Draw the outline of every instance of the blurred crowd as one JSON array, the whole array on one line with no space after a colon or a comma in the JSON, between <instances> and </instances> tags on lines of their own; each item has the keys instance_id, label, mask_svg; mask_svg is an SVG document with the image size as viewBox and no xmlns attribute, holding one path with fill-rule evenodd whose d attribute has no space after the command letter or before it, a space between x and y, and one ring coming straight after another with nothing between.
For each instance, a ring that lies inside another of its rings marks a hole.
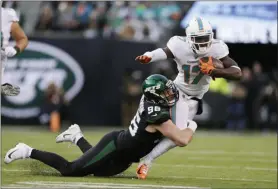
<instances>
[{"instance_id":1,"label":"blurred crowd","mask_svg":"<svg viewBox=\"0 0 278 189\"><path fill-rule=\"evenodd\" d=\"M93 2L79 1L39 1L21 4L20 1L5 1L3 6L14 8L20 17L20 24L24 26L24 31L28 32L30 28L37 32L41 32L40 35L53 32L62 33L62 35L73 36L74 33L78 33L87 38L99 37L141 41L147 40L155 42L159 46L166 43L170 36L179 32L184 33L183 28L180 32L179 22L193 2L182 2L168 1L162 2L140 1L97 1ZM255 61L251 67L243 67L242 70L243 75L241 81L233 82L219 78L211 82L210 88L210 92L220 94L229 98L229 104L227 110L226 128L230 130L258 129L263 130L276 129L278 124L278 70L273 69L272 72L264 72L260 62ZM124 96L122 106L123 125L127 125L137 108L138 102L141 96L140 84L145 77L139 70L127 70L122 81L124 81L123 92ZM158 64L152 64L152 73L160 73L174 80L177 73L175 62L166 60ZM66 107L63 100L60 99L57 106L55 98L45 98L46 102L42 110L41 122L49 122L49 112L60 110L62 113ZM39 8L30 7L31 3ZM30 24L33 19L34 25Z\"/></svg>"},{"instance_id":2,"label":"blurred crowd","mask_svg":"<svg viewBox=\"0 0 278 189\"><path fill-rule=\"evenodd\" d=\"M79 31L86 37L90 38L98 36L113 38L123 38L123 39L140 41L142 40L157 41L161 38L177 24L183 13L190 3L170 1L161 2L139 1L97 1L91 2L87 1L45 1L40 3L38 14L36 17L35 31L49 32L50 31L61 31L65 32L70 31ZM4 5L20 10L19 5L14 2ZM24 15L22 12L23 19L24 21Z\"/></svg>"},{"instance_id":3,"label":"blurred crowd","mask_svg":"<svg viewBox=\"0 0 278 189\"><path fill-rule=\"evenodd\" d=\"M273 68L272 72L264 72L260 62L256 61L252 64L252 68L246 67L242 67L242 77L241 81L237 82L229 82L224 79L217 79L211 83L210 90L212 92L220 93L228 97L230 101L227 111L228 111L228 116L226 126L227 129L232 130L243 130L248 128L253 129L264 131L270 130L277 129L278 121L278 70Z\"/></svg>"}]
</instances>

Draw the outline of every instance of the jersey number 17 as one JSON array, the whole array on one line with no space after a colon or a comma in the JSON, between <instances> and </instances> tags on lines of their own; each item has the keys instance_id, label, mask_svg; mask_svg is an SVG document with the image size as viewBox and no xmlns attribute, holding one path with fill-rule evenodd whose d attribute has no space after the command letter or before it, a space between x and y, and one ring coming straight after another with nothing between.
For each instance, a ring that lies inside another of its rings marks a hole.
<instances>
[{"instance_id":1,"label":"jersey number 17","mask_svg":"<svg viewBox=\"0 0 278 189\"><path fill-rule=\"evenodd\" d=\"M200 70L199 65L183 65L182 67L184 71L184 79L185 83L190 84L198 84L198 83L204 75ZM191 73L198 73L191 83L190 82Z\"/></svg>"}]
</instances>

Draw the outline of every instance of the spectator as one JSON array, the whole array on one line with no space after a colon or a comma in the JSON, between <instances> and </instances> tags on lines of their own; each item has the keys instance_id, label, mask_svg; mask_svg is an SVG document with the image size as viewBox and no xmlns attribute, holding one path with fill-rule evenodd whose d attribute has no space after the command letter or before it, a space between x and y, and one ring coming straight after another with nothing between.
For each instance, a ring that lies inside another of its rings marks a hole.
<instances>
[{"instance_id":1,"label":"spectator","mask_svg":"<svg viewBox=\"0 0 278 189\"><path fill-rule=\"evenodd\" d=\"M39 119L40 123L44 125L48 125L51 131L59 131L59 129L61 125L61 120L63 120L67 118L69 118L67 110L68 102L65 100L64 95L62 90L57 87L54 83L50 83L47 88L45 92L44 100L42 105L41 110L39 117Z\"/></svg>"},{"instance_id":2,"label":"spectator","mask_svg":"<svg viewBox=\"0 0 278 189\"><path fill-rule=\"evenodd\" d=\"M162 27L166 29L168 28L172 28L174 27L176 23L181 17L181 9L176 2L172 2L168 1L170 2L165 2L161 3L159 10L158 16L159 22Z\"/></svg>"},{"instance_id":3,"label":"spectator","mask_svg":"<svg viewBox=\"0 0 278 189\"><path fill-rule=\"evenodd\" d=\"M160 2L125 2L121 1L111 2L91 2L64 1L62 2L44 2L45 6L42 7L40 17L35 30L45 31L50 29L66 31L83 31L84 36L91 38L96 36L109 37L117 37L121 39L126 39L138 41L143 41L141 40L157 42L173 27L181 16L181 8L180 4L173 2L168 3Z\"/></svg>"},{"instance_id":4,"label":"spectator","mask_svg":"<svg viewBox=\"0 0 278 189\"><path fill-rule=\"evenodd\" d=\"M241 131L245 129L247 126L246 111L246 107L245 103L248 92L249 83L250 83L252 78L251 71L248 67L244 67L242 70L242 81L233 83L233 87L230 99L230 103L228 107L228 116L226 128L230 130L237 130Z\"/></svg>"},{"instance_id":5,"label":"spectator","mask_svg":"<svg viewBox=\"0 0 278 189\"><path fill-rule=\"evenodd\" d=\"M259 128L260 130L265 131L272 129L277 129L278 121L278 92L277 81L275 84L275 77L277 77L275 71L272 72L273 76L274 76L272 80L268 79L266 83L264 83L257 95L257 96L254 101L253 116L254 121L255 119L255 128ZM256 68L255 69L257 72Z\"/></svg>"},{"instance_id":6,"label":"spectator","mask_svg":"<svg viewBox=\"0 0 278 189\"><path fill-rule=\"evenodd\" d=\"M122 104L122 125L126 126L125 127L129 126L130 122L132 119L137 110L139 101L140 101L141 95L141 90L142 76L142 72L137 70L132 72L131 72L128 70L127 70L123 79L124 83L124 98Z\"/></svg>"},{"instance_id":7,"label":"spectator","mask_svg":"<svg viewBox=\"0 0 278 189\"><path fill-rule=\"evenodd\" d=\"M210 83L210 87L209 90L213 92L219 93L223 95L225 95L225 96L230 94L230 90L228 81L226 79L222 78L218 78L214 80L213 79Z\"/></svg>"},{"instance_id":8,"label":"spectator","mask_svg":"<svg viewBox=\"0 0 278 189\"><path fill-rule=\"evenodd\" d=\"M44 30L44 31L48 30L53 29L53 19L54 15L53 10L50 3L46 3L42 6L41 11L41 13L39 17L39 19L35 27L36 30Z\"/></svg>"},{"instance_id":9,"label":"spectator","mask_svg":"<svg viewBox=\"0 0 278 189\"><path fill-rule=\"evenodd\" d=\"M256 61L253 63L252 70L252 80L251 78L250 82L246 83L248 91L248 93L246 99L246 110L248 119L249 127L253 129L257 129L259 128L258 121L254 116L255 116L254 111L258 111L258 109L255 110L254 102L255 102L263 87L268 83L269 79L266 74L262 72L262 70L260 62Z\"/></svg>"},{"instance_id":10,"label":"spectator","mask_svg":"<svg viewBox=\"0 0 278 189\"><path fill-rule=\"evenodd\" d=\"M73 6L74 19L78 22L78 27L80 30L83 29L88 28L89 25L90 15L93 9L92 6L93 5L89 3L84 1L81 1L79 2Z\"/></svg>"},{"instance_id":11,"label":"spectator","mask_svg":"<svg viewBox=\"0 0 278 189\"><path fill-rule=\"evenodd\" d=\"M60 2L58 6L57 21L56 23L57 29L62 30L78 30L79 28L79 23L75 18L74 11L74 7L73 2L69 1L68 2L64 1L65 2Z\"/></svg>"}]
</instances>

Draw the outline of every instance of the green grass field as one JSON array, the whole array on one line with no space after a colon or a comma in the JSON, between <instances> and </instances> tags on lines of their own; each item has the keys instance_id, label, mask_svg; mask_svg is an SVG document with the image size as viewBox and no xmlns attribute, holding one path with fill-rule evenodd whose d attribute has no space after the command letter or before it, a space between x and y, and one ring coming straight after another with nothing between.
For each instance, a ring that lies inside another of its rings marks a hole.
<instances>
[{"instance_id":1,"label":"green grass field","mask_svg":"<svg viewBox=\"0 0 278 189\"><path fill-rule=\"evenodd\" d=\"M208 132L200 131L196 133L192 142L188 147L180 148L175 148L156 160L146 180L137 180L135 176L136 163L122 175L116 177L106 178L98 178L90 176L79 178L72 178L61 177L55 170L50 168L45 165L33 160L19 160L8 165L4 164L2 158L2 185L6 188L29 188L33 187L44 188L48 187L55 188L158 188L188 188L192 187L205 188L277 188L277 137L276 133L267 134L255 133L244 134L217 132ZM18 142L23 142L35 148L57 153L69 160L73 160L81 155L81 151L75 146L67 144L56 144L55 141L56 134L43 130L34 130L26 127L18 128L2 127L2 151L1 157L3 158L6 152ZM93 129L83 128L84 135L93 145L107 132L113 129Z\"/></svg>"}]
</instances>

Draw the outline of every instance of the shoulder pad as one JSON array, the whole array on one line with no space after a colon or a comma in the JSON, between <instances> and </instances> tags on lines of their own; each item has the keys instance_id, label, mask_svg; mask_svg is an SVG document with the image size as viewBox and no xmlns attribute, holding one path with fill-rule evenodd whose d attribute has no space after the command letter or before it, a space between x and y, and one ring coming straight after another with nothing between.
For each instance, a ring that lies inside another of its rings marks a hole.
<instances>
[{"instance_id":1,"label":"shoulder pad","mask_svg":"<svg viewBox=\"0 0 278 189\"><path fill-rule=\"evenodd\" d=\"M227 45L221 40L215 39L214 41L213 39L211 51L211 56L212 56L217 59L220 59L228 55L229 53L229 49Z\"/></svg>"},{"instance_id":2,"label":"shoulder pad","mask_svg":"<svg viewBox=\"0 0 278 189\"><path fill-rule=\"evenodd\" d=\"M9 22L18 22L19 20L19 19L14 9L10 8L5 8L5 12L7 13L7 17Z\"/></svg>"},{"instance_id":3,"label":"shoulder pad","mask_svg":"<svg viewBox=\"0 0 278 189\"><path fill-rule=\"evenodd\" d=\"M167 43L167 46L170 50L176 59L178 56L178 55L182 48L180 47L183 47L185 42L186 42L186 38L181 36L175 36L171 37Z\"/></svg>"}]
</instances>

